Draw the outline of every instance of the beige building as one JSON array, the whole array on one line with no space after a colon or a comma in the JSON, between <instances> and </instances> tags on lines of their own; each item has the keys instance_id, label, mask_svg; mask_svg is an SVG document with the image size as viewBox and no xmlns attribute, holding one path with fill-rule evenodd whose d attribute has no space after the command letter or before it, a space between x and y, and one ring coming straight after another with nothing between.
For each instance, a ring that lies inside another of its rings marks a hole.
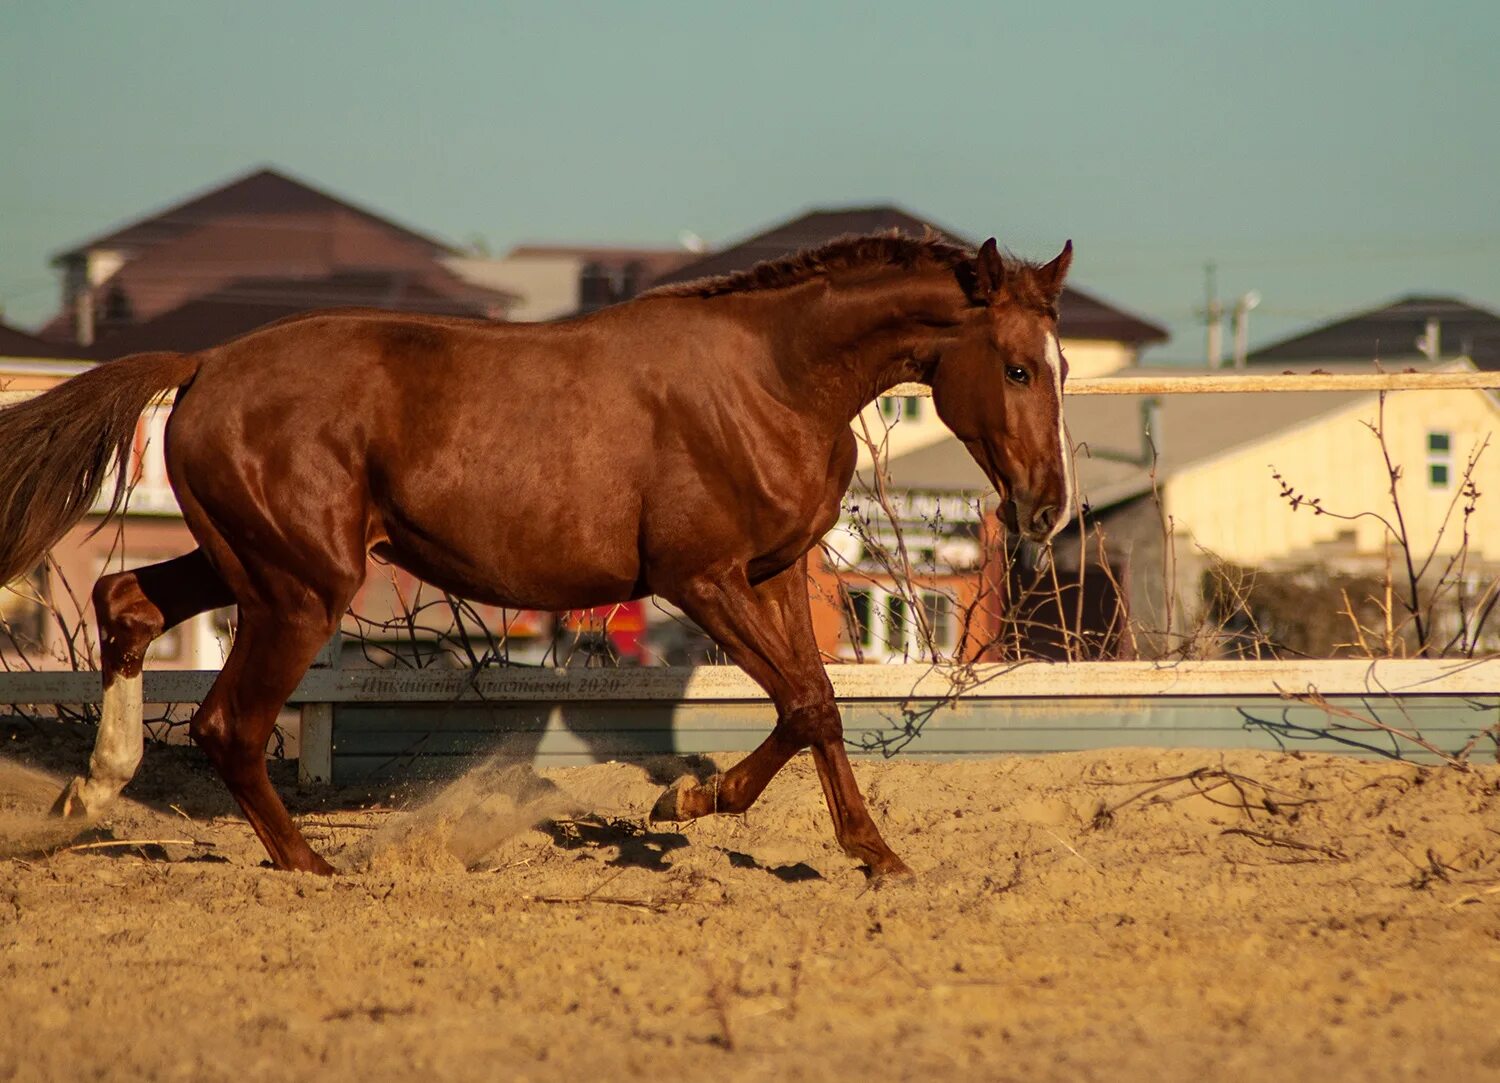
<instances>
[{"instance_id":1,"label":"beige building","mask_svg":"<svg viewBox=\"0 0 1500 1083\"><path fill-rule=\"evenodd\" d=\"M1500 399L1484 390L1387 394L1345 392L1069 397L1067 409L1087 533L1073 526L1056 541L1048 560L1024 543L994 568L989 552L980 557L993 584L985 620L1023 626L1012 649L1055 657L1167 656L1184 651L1217 654L1239 650L1230 640L1213 643L1214 630L1226 622L1224 582L1235 583L1251 613L1234 614L1230 624L1245 625L1258 610L1269 624L1288 624L1269 596L1274 588L1334 614L1347 603L1367 626L1382 623L1383 587L1389 568L1394 574L1393 622L1401 624L1402 541L1386 524L1401 529L1422 577L1424 604L1442 581L1441 610L1491 597L1500 561ZM943 494L946 508L992 509L994 498L980 469L933 416L930 399L887 399L862 419L885 454L886 487L893 493ZM832 551L859 554L858 530L849 517L828 540ZM933 540L919 515L906 525L908 549L924 552ZM1294 650L1313 643L1308 633L1260 629ZM1322 624L1348 641L1358 637L1348 617ZM1323 364L1322 371L1372 371L1372 365ZM1461 359L1423 366L1430 370L1473 369ZM1400 517L1396 515L1386 454L1396 470ZM1150 375L1152 371L1128 364L1112 373L1124 377ZM1500 617L1486 627L1500 649ZM956 525L951 509L944 517L950 537ZM861 459L862 476L869 478L868 453ZM1071 364L1077 347L1064 343ZM1435 623L1451 628L1451 614Z\"/></svg>"},{"instance_id":2,"label":"beige building","mask_svg":"<svg viewBox=\"0 0 1500 1083\"><path fill-rule=\"evenodd\" d=\"M1319 412L1283 425L1250 442L1209 454L1173 473L1166 490L1166 509L1179 533L1228 560L1255 566L1295 560L1335 544L1362 555L1384 554L1395 522L1391 477L1383 453L1388 450L1400 474L1394 485L1408 539L1415 552L1451 554L1464 545L1485 561L1500 562L1500 491L1490 500L1482 493L1469 516L1464 516L1466 475L1487 491L1500 476L1500 401L1483 391L1389 393L1382 407L1379 395L1322 394L1305 408ZM1251 403L1224 405L1263 415L1299 407L1280 394L1263 406ZM1201 407L1198 416L1184 422L1213 426ZM1320 503L1293 505L1297 495ZM1318 510L1360 517L1346 520Z\"/></svg>"},{"instance_id":3,"label":"beige building","mask_svg":"<svg viewBox=\"0 0 1500 1083\"><path fill-rule=\"evenodd\" d=\"M1105 535L1110 577L1121 585L1133 625L1148 632L1137 649L1154 655L1203 647L1189 644L1226 620L1226 591L1242 593L1248 610L1233 617L1237 626L1251 622L1258 605L1265 622L1284 627L1323 620L1317 609L1353 609L1363 626L1408 623L1400 602L1406 586L1406 554L1411 553L1425 607L1439 593L1439 611L1486 598L1500 572L1500 445L1500 399L1484 390L1387 393L1342 392L1167 396L1149 403L1125 395L1071 399L1068 408L1070 431L1080 449L1079 478L1095 529ZM1291 648L1323 651L1361 639L1352 614L1336 622L1345 638L1324 641L1305 632L1282 640ZM1473 369L1466 359L1424 366L1430 370ZM1059 563L1078 567L1076 534L1073 554L1060 545ZM1098 565L1096 538L1083 565ZM1357 366L1325 364L1324 371L1348 371Z\"/></svg>"},{"instance_id":4,"label":"beige building","mask_svg":"<svg viewBox=\"0 0 1500 1083\"><path fill-rule=\"evenodd\" d=\"M651 285L655 279L698 257L687 250L593 246L520 245L499 259L465 254L444 259L446 268L466 282L517 297L506 318L518 321L547 321L586 312L631 298Z\"/></svg>"}]
</instances>

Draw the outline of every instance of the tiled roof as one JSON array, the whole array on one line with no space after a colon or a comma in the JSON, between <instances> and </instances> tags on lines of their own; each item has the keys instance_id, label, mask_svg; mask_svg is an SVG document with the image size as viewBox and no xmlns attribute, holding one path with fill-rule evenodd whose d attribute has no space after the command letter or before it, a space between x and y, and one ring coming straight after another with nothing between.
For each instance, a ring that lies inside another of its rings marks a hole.
<instances>
[{"instance_id":1,"label":"tiled roof","mask_svg":"<svg viewBox=\"0 0 1500 1083\"><path fill-rule=\"evenodd\" d=\"M432 256L451 254L454 250L444 242L417 232L270 168L261 168L148 216L111 230L55 256L59 261L78 256L93 248L143 250L219 219L259 215L303 215L337 211L354 214L430 248Z\"/></svg>"}]
</instances>

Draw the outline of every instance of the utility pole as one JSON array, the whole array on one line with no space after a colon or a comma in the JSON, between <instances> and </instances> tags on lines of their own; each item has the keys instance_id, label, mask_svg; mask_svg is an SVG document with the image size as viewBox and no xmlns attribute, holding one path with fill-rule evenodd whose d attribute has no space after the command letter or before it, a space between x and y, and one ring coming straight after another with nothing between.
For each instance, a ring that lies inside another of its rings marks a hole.
<instances>
[{"instance_id":1,"label":"utility pole","mask_svg":"<svg viewBox=\"0 0 1500 1083\"><path fill-rule=\"evenodd\" d=\"M1223 307L1217 296L1216 264L1211 261L1205 265L1205 306L1204 313L1206 324L1206 355L1207 367L1212 370L1220 367L1222 363L1222 335Z\"/></svg>"},{"instance_id":2,"label":"utility pole","mask_svg":"<svg viewBox=\"0 0 1500 1083\"><path fill-rule=\"evenodd\" d=\"M1261 298L1257 291L1252 290L1242 295L1236 300L1233 311L1234 365L1235 370L1244 370L1247 365L1248 339L1248 313L1260 304Z\"/></svg>"}]
</instances>

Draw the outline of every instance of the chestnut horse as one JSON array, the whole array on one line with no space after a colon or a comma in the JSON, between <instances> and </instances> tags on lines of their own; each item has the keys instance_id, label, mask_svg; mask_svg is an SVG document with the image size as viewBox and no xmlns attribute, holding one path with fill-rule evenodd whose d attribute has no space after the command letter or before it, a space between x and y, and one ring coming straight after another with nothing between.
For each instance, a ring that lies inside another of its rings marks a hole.
<instances>
[{"instance_id":1,"label":"chestnut horse","mask_svg":"<svg viewBox=\"0 0 1500 1083\"><path fill-rule=\"evenodd\" d=\"M0 584L28 571L92 505L112 465L127 451L138 416L156 395L178 389L164 447L170 482L199 549L173 560L100 578L93 593L101 640L104 710L87 777L74 780L58 801L59 812L94 816L130 780L142 757L142 659L151 640L197 612L237 604L239 625L230 654L190 726L278 868L331 873L298 831L266 775L265 748L279 710L338 625L374 554L449 592L494 605L547 611L599 606L657 594L678 605L769 693L778 715L768 739L722 776L665 791L651 817L674 821L747 809L786 761L810 747L841 847L876 875L907 873L869 815L846 756L839 712L813 635L806 578L807 553L834 524L857 458L850 421L881 392L906 380L931 384L936 410L997 487L1012 529L1048 541L1068 520L1074 492L1061 397L1067 368L1058 347L1056 302L1071 260L1071 242L1045 267L1001 256L992 238L975 253L934 239L884 235L848 238L727 276L659 289L579 319L520 325L354 309L317 312L279 322L199 354L146 353L103 364L0 416Z\"/></svg>"}]
</instances>

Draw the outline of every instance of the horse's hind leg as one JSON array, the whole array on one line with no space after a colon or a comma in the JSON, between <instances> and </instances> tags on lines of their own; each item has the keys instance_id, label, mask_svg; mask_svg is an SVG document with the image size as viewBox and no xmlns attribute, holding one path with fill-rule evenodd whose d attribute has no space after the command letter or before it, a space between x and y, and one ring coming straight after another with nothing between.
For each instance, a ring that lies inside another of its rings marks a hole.
<instances>
[{"instance_id":1,"label":"horse's hind leg","mask_svg":"<svg viewBox=\"0 0 1500 1083\"><path fill-rule=\"evenodd\" d=\"M227 587L200 550L159 564L101 577L92 594L100 634L103 699L101 718L86 777L74 777L54 804L55 814L95 817L114 800L137 771L144 747L142 661L151 642L176 624L202 612L234 603Z\"/></svg>"},{"instance_id":2,"label":"horse's hind leg","mask_svg":"<svg viewBox=\"0 0 1500 1083\"><path fill-rule=\"evenodd\" d=\"M308 846L270 782L264 753L279 712L314 658L335 631L347 597L334 609L313 606L281 611L241 602L239 623L233 647L220 674L190 725L191 738L205 751L278 868L330 874L335 870Z\"/></svg>"},{"instance_id":3,"label":"horse's hind leg","mask_svg":"<svg viewBox=\"0 0 1500 1083\"><path fill-rule=\"evenodd\" d=\"M717 812L743 812L753 803L773 776L797 752L810 746L841 847L877 875L904 875L911 871L883 840L858 789L843 744L842 720L813 633L804 558L782 573L752 588L740 570L692 582L676 600L772 698L779 716L771 735L743 761L703 784L667 790L652 811L652 819L681 821Z\"/></svg>"}]
</instances>

